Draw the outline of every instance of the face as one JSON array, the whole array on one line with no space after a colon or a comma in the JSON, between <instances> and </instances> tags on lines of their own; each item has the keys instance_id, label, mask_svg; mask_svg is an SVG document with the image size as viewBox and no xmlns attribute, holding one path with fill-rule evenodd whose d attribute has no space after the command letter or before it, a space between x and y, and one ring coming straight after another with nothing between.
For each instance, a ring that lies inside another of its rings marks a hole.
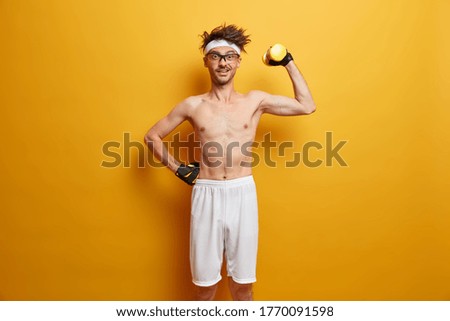
<instances>
[{"instance_id":1,"label":"face","mask_svg":"<svg viewBox=\"0 0 450 321\"><path fill-rule=\"evenodd\" d=\"M228 83L233 79L237 69L240 65L240 61L241 59L234 49L225 46L223 47L217 47L212 49L208 53L204 58L204 65L208 68L211 78L212 82L218 85L224 85Z\"/></svg>"}]
</instances>

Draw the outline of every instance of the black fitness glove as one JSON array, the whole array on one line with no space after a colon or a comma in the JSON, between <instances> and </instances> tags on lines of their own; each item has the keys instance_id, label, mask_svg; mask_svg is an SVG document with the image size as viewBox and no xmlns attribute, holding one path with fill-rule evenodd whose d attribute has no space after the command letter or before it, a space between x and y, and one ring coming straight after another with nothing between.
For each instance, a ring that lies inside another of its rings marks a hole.
<instances>
[{"instance_id":1,"label":"black fitness glove","mask_svg":"<svg viewBox=\"0 0 450 321\"><path fill-rule=\"evenodd\" d=\"M190 185L194 185L199 174L200 170L200 164L197 162L192 162L187 165L183 164L180 165L175 174L178 177L185 182Z\"/></svg>"},{"instance_id":2,"label":"black fitness glove","mask_svg":"<svg viewBox=\"0 0 450 321\"><path fill-rule=\"evenodd\" d=\"M272 66L280 66L278 65L286 66L292 59L293 61L293 55L292 57L291 53L287 52L287 53L284 58L280 61L275 61L271 59L268 60L268 64Z\"/></svg>"}]
</instances>

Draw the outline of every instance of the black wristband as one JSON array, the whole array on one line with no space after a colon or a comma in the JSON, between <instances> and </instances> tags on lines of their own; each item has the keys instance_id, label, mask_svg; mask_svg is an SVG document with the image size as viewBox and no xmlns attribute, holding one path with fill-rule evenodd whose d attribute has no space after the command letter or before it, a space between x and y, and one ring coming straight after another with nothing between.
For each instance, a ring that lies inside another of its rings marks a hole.
<instances>
[{"instance_id":1,"label":"black wristband","mask_svg":"<svg viewBox=\"0 0 450 321\"><path fill-rule=\"evenodd\" d=\"M292 57L291 53L287 52L286 56L280 61L282 62L280 62L282 66L286 66L290 61L294 60L293 55Z\"/></svg>"}]
</instances>

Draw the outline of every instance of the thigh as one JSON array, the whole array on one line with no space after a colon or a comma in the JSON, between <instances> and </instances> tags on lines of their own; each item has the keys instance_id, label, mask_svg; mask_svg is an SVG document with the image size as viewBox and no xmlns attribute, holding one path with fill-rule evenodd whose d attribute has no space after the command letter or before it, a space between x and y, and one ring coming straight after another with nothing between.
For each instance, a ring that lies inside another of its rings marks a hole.
<instances>
[{"instance_id":1,"label":"thigh","mask_svg":"<svg viewBox=\"0 0 450 321\"><path fill-rule=\"evenodd\" d=\"M226 252L228 274L238 283L252 283L256 281L256 266L258 242L258 211L256 191L254 183L242 187L241 191L234 191L233 202L228 203L232 205L227 212L227 219Z\"/></svg>"},{"instance_id":2,"label":"thigh","mask_svg":"<svg viewBox=\"0 0 450 321\"><path fill-rule=\"evenodd\" d=\"M222 200L220 191L216 191L204 186L196 188L194 185L192 197L190 238L190 254L191 270L193 278L193 283L199 286L210 286L216 283L221 279L220 272L222 264L223 254L224 249L223 244L223 231L221 215Z\"/></svg>"}]
</instances>

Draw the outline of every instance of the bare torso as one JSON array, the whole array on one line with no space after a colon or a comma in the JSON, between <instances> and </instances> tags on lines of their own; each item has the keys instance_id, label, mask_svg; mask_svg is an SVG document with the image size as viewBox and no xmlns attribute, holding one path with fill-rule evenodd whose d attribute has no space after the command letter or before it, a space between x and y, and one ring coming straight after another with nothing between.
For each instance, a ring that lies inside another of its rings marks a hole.
<instances>
[{"instance_id":1,"label":"bare torso","mask_svg":"<svg viewBox=\"0 0 450 321\"><path fill-rule=\"evenodd\" d=\"M315 105L305 81L295 64L291 61L285 66L293 83L295 98L278 95L273 95L257 90L253 90L246 94L241 94L234 91L232 79L240 61L230 63L220 60L213 63L205 58L205 65L209 70L212 82L211 91L202 95L189 97L175 106L168 115L156 123L147 133L144 139L147 145L160 161L176 173L180 166L180 162L166 150L162 139L184 121L188 120L192 125L201 148L200 172L198 178L218 180L226 180L252 175L253 152L251 150L260 118L263 113L283 116L306 115L315 111ZM226 53L224 49L220 56Z\"/></svg>"},{"instance_id":2,"label":"bare torso","mask_svg":"<svg viewBox=\"0 0 450 321\"><path fill-rule=\"evenodd\" d=\"M220 101L208 94L191 97L191 106L189 114L189 120L194 128L197 138L200 142L201 148L201 164L199 178L219 180L225 180L251 175L252 171L251 163L252 159L250 151L255 137L257 127L262 113L258 108L260 100L257 95L251 92L247 94L243 94L235 93L229 102Z\"/></svg>"}]
</instances>

